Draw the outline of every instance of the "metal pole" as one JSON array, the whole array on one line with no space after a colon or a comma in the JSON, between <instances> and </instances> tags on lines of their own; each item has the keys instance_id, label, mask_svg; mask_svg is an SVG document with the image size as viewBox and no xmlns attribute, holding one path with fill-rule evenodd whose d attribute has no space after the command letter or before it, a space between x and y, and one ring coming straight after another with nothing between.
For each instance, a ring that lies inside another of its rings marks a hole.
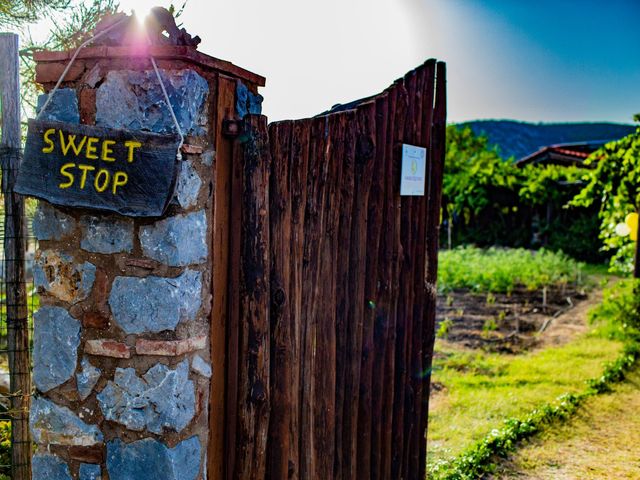
<instances>
[{"instance_id":1,"label":"metal pole","mask_svg":"<svg viewBox=\"0 0 640 480\"><path fill-rule=\"evenodd\" d=\"M19 165L21 142L19 74L19 35L8 33L0 33L0 103L2 110L2 135L0 145L2 153L2 192L4 196L5 212L5 234L4 241L7 324L7 340L9 360L12 424L12 480L29 480L31 476L31 447L28 424L30 396L31 389L27 305L25 279L24 205L21 196L14 193L13 189Z\"/></svg>"}]
</instances>

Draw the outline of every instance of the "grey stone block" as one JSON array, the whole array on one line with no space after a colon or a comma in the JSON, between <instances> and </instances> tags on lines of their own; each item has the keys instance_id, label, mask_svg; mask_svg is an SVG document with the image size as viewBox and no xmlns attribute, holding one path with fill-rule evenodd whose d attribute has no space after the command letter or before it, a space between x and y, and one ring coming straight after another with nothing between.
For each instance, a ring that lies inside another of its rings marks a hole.
<instances>
[{"instance_id":1,"label":"grey stone block","mask_svg":"<svg viewBox=\"0 0 640 480\"><path fill-rule=\"evenodd\" d=\"M167 278L152 276L144 278L132 277L116 277L113 283L109 299L109 303L115 322L128 334L136 334L169 330L175 330L180 321L187 321L194 320L201 304L202 273L190 270L186 270L183 274L175 278Z\"/></svg>"},{"instance_id":2,"label":"grey stone block","mask_svg":"<svg viewBox=\"0 0 640 480\"><path fill-rule=\"evenodd\" d=\"M44 289L48 293L60 300L74 304L85 299L89 296L95 280L96 266L87 261L81 264L75 264L70 256L53 250L45 250L38 253L34 267L34 283L36 287Z\"/></svg>"},{"instance_id":3,"label":"grey stone block","mask_svg":"<svg viewBox=\"0 0 640 480\"><path fill-rule=\"evenodd\" d=\"M192 370L197 373L207 378L211 378L212 372L211 365L203 359L197 354L192 361Z\"/></svg>"},{"instance_id":4,"label":"grey stone block","mask_svg":"<svg viewBox=\"0 0 640 480\"><path fill-rule=\"evenodd\" d=\"M180 162L180 168L178 176L174 198L180 207L185 209L195 205L202 183L200 178L190 161Z\"/></svg>"},{"instance_id":5,"label":"grey stone block","mask_svg":"<svg viewBox=\"0 0 640 480\"><path fill-rule=\"evenodd\" d=\"M124 252L130 253L133 249L134 227L134 223L132 219L128 219L111 216L103 216L85 215L80 220L83 236L81 242L81 248L90 252L105 254L110 254Z\"/></svg>"},{"instance_id":6,"label":"grey stone block","mask_svg":"<svg viewBox=\"0 0 640 480\"><path fill-rule=\"evenodd\" d=\"M75 89L63 88L56 91L46 109L39 120L43 120L58 121L67 123L78 124L80 119L77 95ZM49 95L47 94L41 94L38 98L36 112L39 114Z\"/></svg>"},{"instance_id":7,"label":"grey stone block","mask_svg":"<svg viewBox=\"0 0 640 480\"><path fill-rule=\"evenodd\" d=\"M76 222L72 217L63 213L44 201L39 201L33 220L32 225L33 232L35 236L39 241L46 240L51 240L58 241L71 234L75 228Z\"/></svg>"},{"instance_id":8,"label":"grey stone block","mask_svg":"<svg viewBox=\"0 0 640 480\"><path fill-rule=\"evenodd\" d=\"M162 434L165 428L179 432L187 426L195 414L195 395L194 384L188 377L189 369L188 360L183 360L174 371L162 364L156 364L141 377L137 376L133 368L117 368L114 377L97 397L101 409L106 419L123 424L130 430L139 431L146 429L157 434Z\"/></svg>"},{"instance_id":9,"label":"grey stone block","mask_svg":"<svg viewBox=\"0 0 640 480\"><path fill-rule=\"evenodd\" d=\"M101 370L94 366L84 357L81 362L81 366L82 370L76 374L76 381L79 394L81 400L85 400L91 393L101 375Z\"/></svg>"},{"instance_id":10,"label":"grey stone block","mask_svg":"<svg viewBox=\"0 0 640 480\"><path fill-rule=\"evenodd\" d=\"M34 360L33 377L36 388L42 392L46 392L66 382L73 376L77 362L77 352L80 342L80 322L69 315L67 311L61 307L43 306L34 315L34 347L33 354Z\"/></svg>"},{"instance_id":11,"label":"grey stone block","mask_svg":"<svg viewBox=\"0 0 640 480\"><path fill-rule=\"evenodd\" d=\"M79 470L79 480L101 480L101 469L100 465L81 463Z\"/></svg>"},{"instance_id":12,"label":"grey stone block","mask_svg":"<svg viewBox=\"0 0 640 480\"><path fill-rule=\"evenodd\" d=\"M110 480L195 480L200 470L201 456L201 446L198 438L194 436L181 442L173 448L169 448L159 441L149 438L127 444L118 439L107 443L107 469Z\"/></svg>"},{"instance_id":13,"label":"grey stone block","mask_svg":"<svg viewBox=\"0 0 640 480\"><path fill-rule=\"evenodd\" d=\"M176 129L157 78L154 71L110 71L102 85L98 88L96 96L96 125L106 127L148 131L165 134L176 134ZM185 135L201 135L205 133L203 127L206 123L205 101L209 90L207 81L193 70L170 71L159 70L177 119Z\"/></svg>"},{"instance_id":14,"label":"grey stone block","mask_svg":"<svg viewBox=\"0 0 640 480\"><path fill-rule=\"evenodd\" d=\"M37 443L46 445L83 446L91 446L101 444L104 436L96 426L87 424L77 417L75 413L65 407L60 406L42 397L33 397L30 413L30 428L33 440Z\"/></svg>"},{"instance_id":15,"label":"grey stone block","mask_svg":"<svg viewBox=\"0 0 640 480\"><path fill-rule=\"evenodd\" d=\"M187 215L177 215L140 228L139 237L144 255L170 266L185 266L200 263L206 260L208 254L207 237L207 228L206 215L204 209Z\"/></svg>"},{"instance_id":16,"label":"grey stone block","mask_svg":"<svg viewBox=\"0 0 640 480\"><path fill-rule=\"evenodd\" d=\"M246 86L245 84L239 81L236 87L236 113L242 120L247 114L260 115L262 111L262 106L263 98L261 95L252 93Z\"/></svg>"},{"instance_id":17,"label":"grey stone block","mask_svg":"<svg viewBox=\"0 0 640 480\"><path fill-rule=\"evenodd\" d=\"M204 152L201 156L201 160L203 165L208 166L212 166L215 158L216 153L214 149L209 149Z\"/></svg>"},{"instance_id":18,"label":"grey stone block","mask_svg":"<svg viewBox=\"0 0 640 480\"><path fill-rule=\"evenodd\" d=\"M59 457L51 454L35 454L32 458L32 480L72 480L71 474L67 463Z\"/></svg>"}]
</instances>

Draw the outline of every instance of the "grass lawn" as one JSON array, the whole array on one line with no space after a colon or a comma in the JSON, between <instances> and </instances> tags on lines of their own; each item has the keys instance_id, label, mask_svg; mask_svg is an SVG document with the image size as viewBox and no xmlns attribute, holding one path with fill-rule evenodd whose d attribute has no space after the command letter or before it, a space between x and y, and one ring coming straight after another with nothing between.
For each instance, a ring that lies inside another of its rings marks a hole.
<instances>
[{"instance_id":1,"label":"grass lawn","mask_svg":"<svg viewBox=\"0 0 640 480\"><path fill-rule=\"evenodd\" d=\"M640 474L640 456L637 449L640 441L640 371L636 371L628 375L626 382L616 385L611 393L590 398L576 414L574 418L547 431L525 443L510 460L499 466L498 473L492 478L509 479L513 478L537 480L574 479L638 479Z\"/></svg>"},{"instance_id":2,"label":"grass lawn","mask_svg":"<svg viewBox=\"0 0 640 480\"><path fill-rule=\"evenodd\" d=\"M492 429L501 427L506 418L523 416L542 404L553 401L560 395L584 390L586 380L596 377L602 372L604 363L616 359L622 350L622 342L605 339L595 333L580 337L565 345L516 356L472 351L441 341L436 341L436 355L432 380L441 391L435 394L431 399L428 438L428 463L456 456L488 434Z\"/></svg>"}]
</instances>

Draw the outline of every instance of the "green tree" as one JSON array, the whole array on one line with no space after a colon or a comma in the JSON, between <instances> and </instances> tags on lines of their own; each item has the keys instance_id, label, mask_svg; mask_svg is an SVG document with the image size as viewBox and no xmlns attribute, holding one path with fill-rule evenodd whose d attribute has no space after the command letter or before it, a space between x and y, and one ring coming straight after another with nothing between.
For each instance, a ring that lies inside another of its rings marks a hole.
<instances>
[{"instance_id":1,"label":"green tree","mask_svg":"<svg viewBox=\"0 0 640 480\"><path fill-rule=\"evenodd\" d=\"M63 11L69 8L70 4L70 0L0 0L0 29L11 27L21 27L37 21L45 16L57 11Z\"/></svg>"},{"instance_id":2,"label":"green tree","mask_svg":"<svg viewBox=\"0 0 640 480\"><path fill-rule=\"evenodd\" d=\"M514 189L519 182L521 173L513 164L512 159L505 161L500 157L497 148L489 146L487 137L475 135L469 126L461 128L451 124L447 129L447 146L443 184L443 194L448 215L464 215L467 220L473 215L490 205L492 197L491 191L498 188Z\"/></svg>"},{"instance_id":3,"label":"green tree","mask_svg":"<svg viewBox=\"0 0 640 480\"><path fill-rule=\"evenodd\" d=\"M604 243L604 248L614 253L611 259L611 270L625 273L633 272L635 243L628 237L623 237L616 234L615 229L618 224L623 222L627 214L638 211L640 207L640 125L634 133L617 141L611 142L592 154L586 161L590 164L595 164L595 168L589 174L587 184L573 200L571 205L588 206L599 200L601 203L599 214L601 222L600 235ZM635 121L640 123L640 115L635 115Z\"/></svg>"},{"instance_id":4,"label":"green tree","mask_svg":"<svg viewBox=\"0 0 640 480\"><path fill-rule=\"evenodd\" d=\"M497 245L528 248L541 246L556 251L560 250L579 259L594 262L602 261L603 257L597 237L599 225L594 213L596 206L590 208L574 207L563 208L579 192L586 169L573 166L541 165L534 164L523 167L516 166L512 158L506 159L502 158L498 149L490 145L486 137L475 135L470 127L459 127L452 125L447 129L447 147L443 185L443 219L445 223L443 244L476 244L480 246Z\"/></svg>"},{"instance_id":5,"label":"green tree","mask_svg":"<svg viewBox=\"0 0 640 480\"><path fill-rule=\"evenodd\" d=\"M21 60L22 99L24 110L28 112L34 111L37 95L39 88L35 81L35 65L32 59L33 52L43 50L68 50L76 47L86 40L95 27L97 23L104 15L115 13L119 7L118 0L92 0L88 2L76 1L71 2L67 1L66 6L61 10L64 14L55 22L46 40L42 41L35 41L28 35L23 35L23 47L20 52Z\"/></svg>"}]
</instances>

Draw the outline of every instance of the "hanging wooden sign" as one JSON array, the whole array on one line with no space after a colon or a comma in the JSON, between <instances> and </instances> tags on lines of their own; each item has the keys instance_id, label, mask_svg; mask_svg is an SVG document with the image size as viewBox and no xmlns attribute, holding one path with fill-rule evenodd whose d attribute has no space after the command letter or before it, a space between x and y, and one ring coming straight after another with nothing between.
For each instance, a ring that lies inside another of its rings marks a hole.
<instances>
[{"instance_id":1,"label":"hanging wooden sign","mask_svg":"<svg viewBox=\"0 0 640 480\"><path fill-rule=\"evenodd\" d=\"M118 130L92 126L43 121L29 120L26 145L15 188L18 193L39 198L61 206L82 207L116 212L127 216L146 217L162 215L173 193L177 167L176 156L179 140L178 136L168 136L139 131Z\"/></svg>"}]
</instances>

